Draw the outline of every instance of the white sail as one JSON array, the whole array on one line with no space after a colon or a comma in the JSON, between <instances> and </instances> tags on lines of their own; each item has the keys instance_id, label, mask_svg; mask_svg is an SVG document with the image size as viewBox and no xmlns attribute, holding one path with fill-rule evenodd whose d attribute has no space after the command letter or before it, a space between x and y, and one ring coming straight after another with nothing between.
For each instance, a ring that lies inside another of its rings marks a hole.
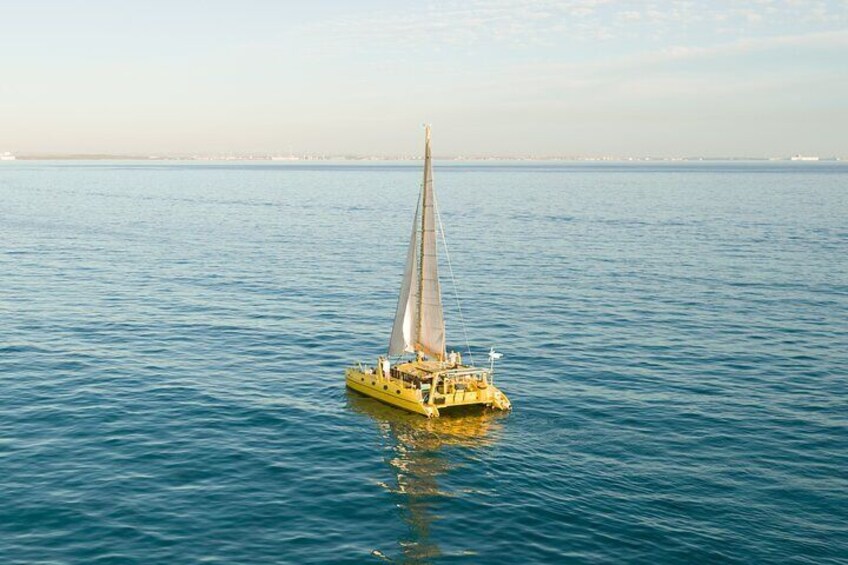
<instances>
[{"instance_id":1,"label":"white sail","mask_svg":"<svg viewBox=\"0 0 848 565\"><path fill-rule=\"evenodd\" d=\"M420 209L420 199L419 205L416 209L403 279L394 323L391 336L388 354L393 357L405 353L413 353L416 341L414 327L416 312L417 301L415 297L417 289L413 287L413 279L417 280L419 244L418 233L420 229L419 215Z\"/></svg>"},{"instance_id":2,"label":"white sail","mask_svg":"<svg viewBox=\"0 0 848 565\"><path fill-rule=\"evenodd\" d=\"M430 143L430 127L426 127L424 180L414 221L403 281L389 347L389 355L398 355L420 351L428 356L443 359L445 355L445 330L438 273L437 243Z\"/></svg>"}]
</instances>

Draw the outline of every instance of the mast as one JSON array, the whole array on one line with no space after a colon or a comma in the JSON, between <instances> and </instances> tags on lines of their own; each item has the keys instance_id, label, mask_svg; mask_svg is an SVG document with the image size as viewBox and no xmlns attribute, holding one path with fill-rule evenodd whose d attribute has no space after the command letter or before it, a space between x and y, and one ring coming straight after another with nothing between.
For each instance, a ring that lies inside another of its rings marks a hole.
<instances>
[{"instance_id":1,"label":"mast","mask_svg":"<svg viewBox=\"0 0 848 565\"><path fill-rule=\"evenodd\" d=\"M418 267L418 293L417 291L418 302L416 311L417 315L416 325L418 340L422 334L422 316L423 294L424 272L425 240L425 235L427 216L427 187L430 174L431 160L430 137L430 125L425 123L425 159L422 195L421 234ZM420 343L416 343L416 350L420 350Z\"/></svg>"}]
</instances>

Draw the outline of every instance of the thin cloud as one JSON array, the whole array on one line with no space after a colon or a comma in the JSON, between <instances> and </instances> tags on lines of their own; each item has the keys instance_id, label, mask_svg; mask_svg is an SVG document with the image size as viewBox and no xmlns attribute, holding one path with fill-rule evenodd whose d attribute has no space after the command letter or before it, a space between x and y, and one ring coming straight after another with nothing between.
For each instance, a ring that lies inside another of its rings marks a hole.
<instances>
[{"instance_id":1,"label":"thin cloud","mask_svg":"<svg viewBox=\"0 0 848 565\"><path fill-rule=\"evenodd\" d=\"M401 13L394 11L375 12L365 16L358 14L328 20L310 28L309 33L317 32L356 48L413 45L418 49L441 44L470 46L488 44L521 45L546 45L595 40L602 38L644 38L647 29L654 40L673 39L692 26L698 26L701 34L772 35L773 31L807 25L810 31L822 31L838 29L848 24L848 2L821 2L799 5L790 1L760 2L744 5L720 2L706 5L677 0L658 5L653 2L608 2L593 0L579 0L567 2L544 0L537 1L517 0L484 1L474 0L466 3L439 3Z\"/></svg>"}]
</instances>

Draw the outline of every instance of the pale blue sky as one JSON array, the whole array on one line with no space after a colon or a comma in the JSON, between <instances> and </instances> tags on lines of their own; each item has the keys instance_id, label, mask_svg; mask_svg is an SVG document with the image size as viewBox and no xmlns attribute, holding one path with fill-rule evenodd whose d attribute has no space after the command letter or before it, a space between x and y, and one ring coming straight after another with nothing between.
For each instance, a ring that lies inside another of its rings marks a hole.
<instances>
[{"instance_id":1,"label":"pale blue sky","mask_svg":"<svg viewBox=\"0 0 848 565\"><path fill-rule=\"evenodd\" d=\"M642 2L493 0L389 2L153 1L126 3L100 1L0 1L0 152L283 152L390 154L419 152L421 121L433 122L436 154L486 154L779 156L797 153L848 156L848 1Z\"/></svg>"}]
</instances>

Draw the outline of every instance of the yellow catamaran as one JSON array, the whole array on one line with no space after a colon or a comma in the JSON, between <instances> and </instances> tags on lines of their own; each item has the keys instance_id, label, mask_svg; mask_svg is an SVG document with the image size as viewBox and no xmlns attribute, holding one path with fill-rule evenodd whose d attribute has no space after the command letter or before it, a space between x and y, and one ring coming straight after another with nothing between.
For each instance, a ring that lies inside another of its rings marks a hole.
<instances>
[{"instance_id":1,"label":"yellow catamaran","mask_svg":"<svg viewBox=\"0 0 848 565\"><path fill-rule=\"evenodd\" d=\"M477 405L503 410L511 409L510 401L492 382L494 362L500 355L490 351L491 366L487 369L463 364L461 355L454 351L448 355L446 351L444 321L438 272L436 225L437 210L433 185L430 140L430 125L425 127L425 154L424 177L412 230L405 271L387 355L378 358L376 366L367 366L361 363L345 370L346 383L349 388L394 406L430 417L438 417L441 411L451 407ZM393 366L391 358L398 360Z\"/></svg>"}]
</instances>

